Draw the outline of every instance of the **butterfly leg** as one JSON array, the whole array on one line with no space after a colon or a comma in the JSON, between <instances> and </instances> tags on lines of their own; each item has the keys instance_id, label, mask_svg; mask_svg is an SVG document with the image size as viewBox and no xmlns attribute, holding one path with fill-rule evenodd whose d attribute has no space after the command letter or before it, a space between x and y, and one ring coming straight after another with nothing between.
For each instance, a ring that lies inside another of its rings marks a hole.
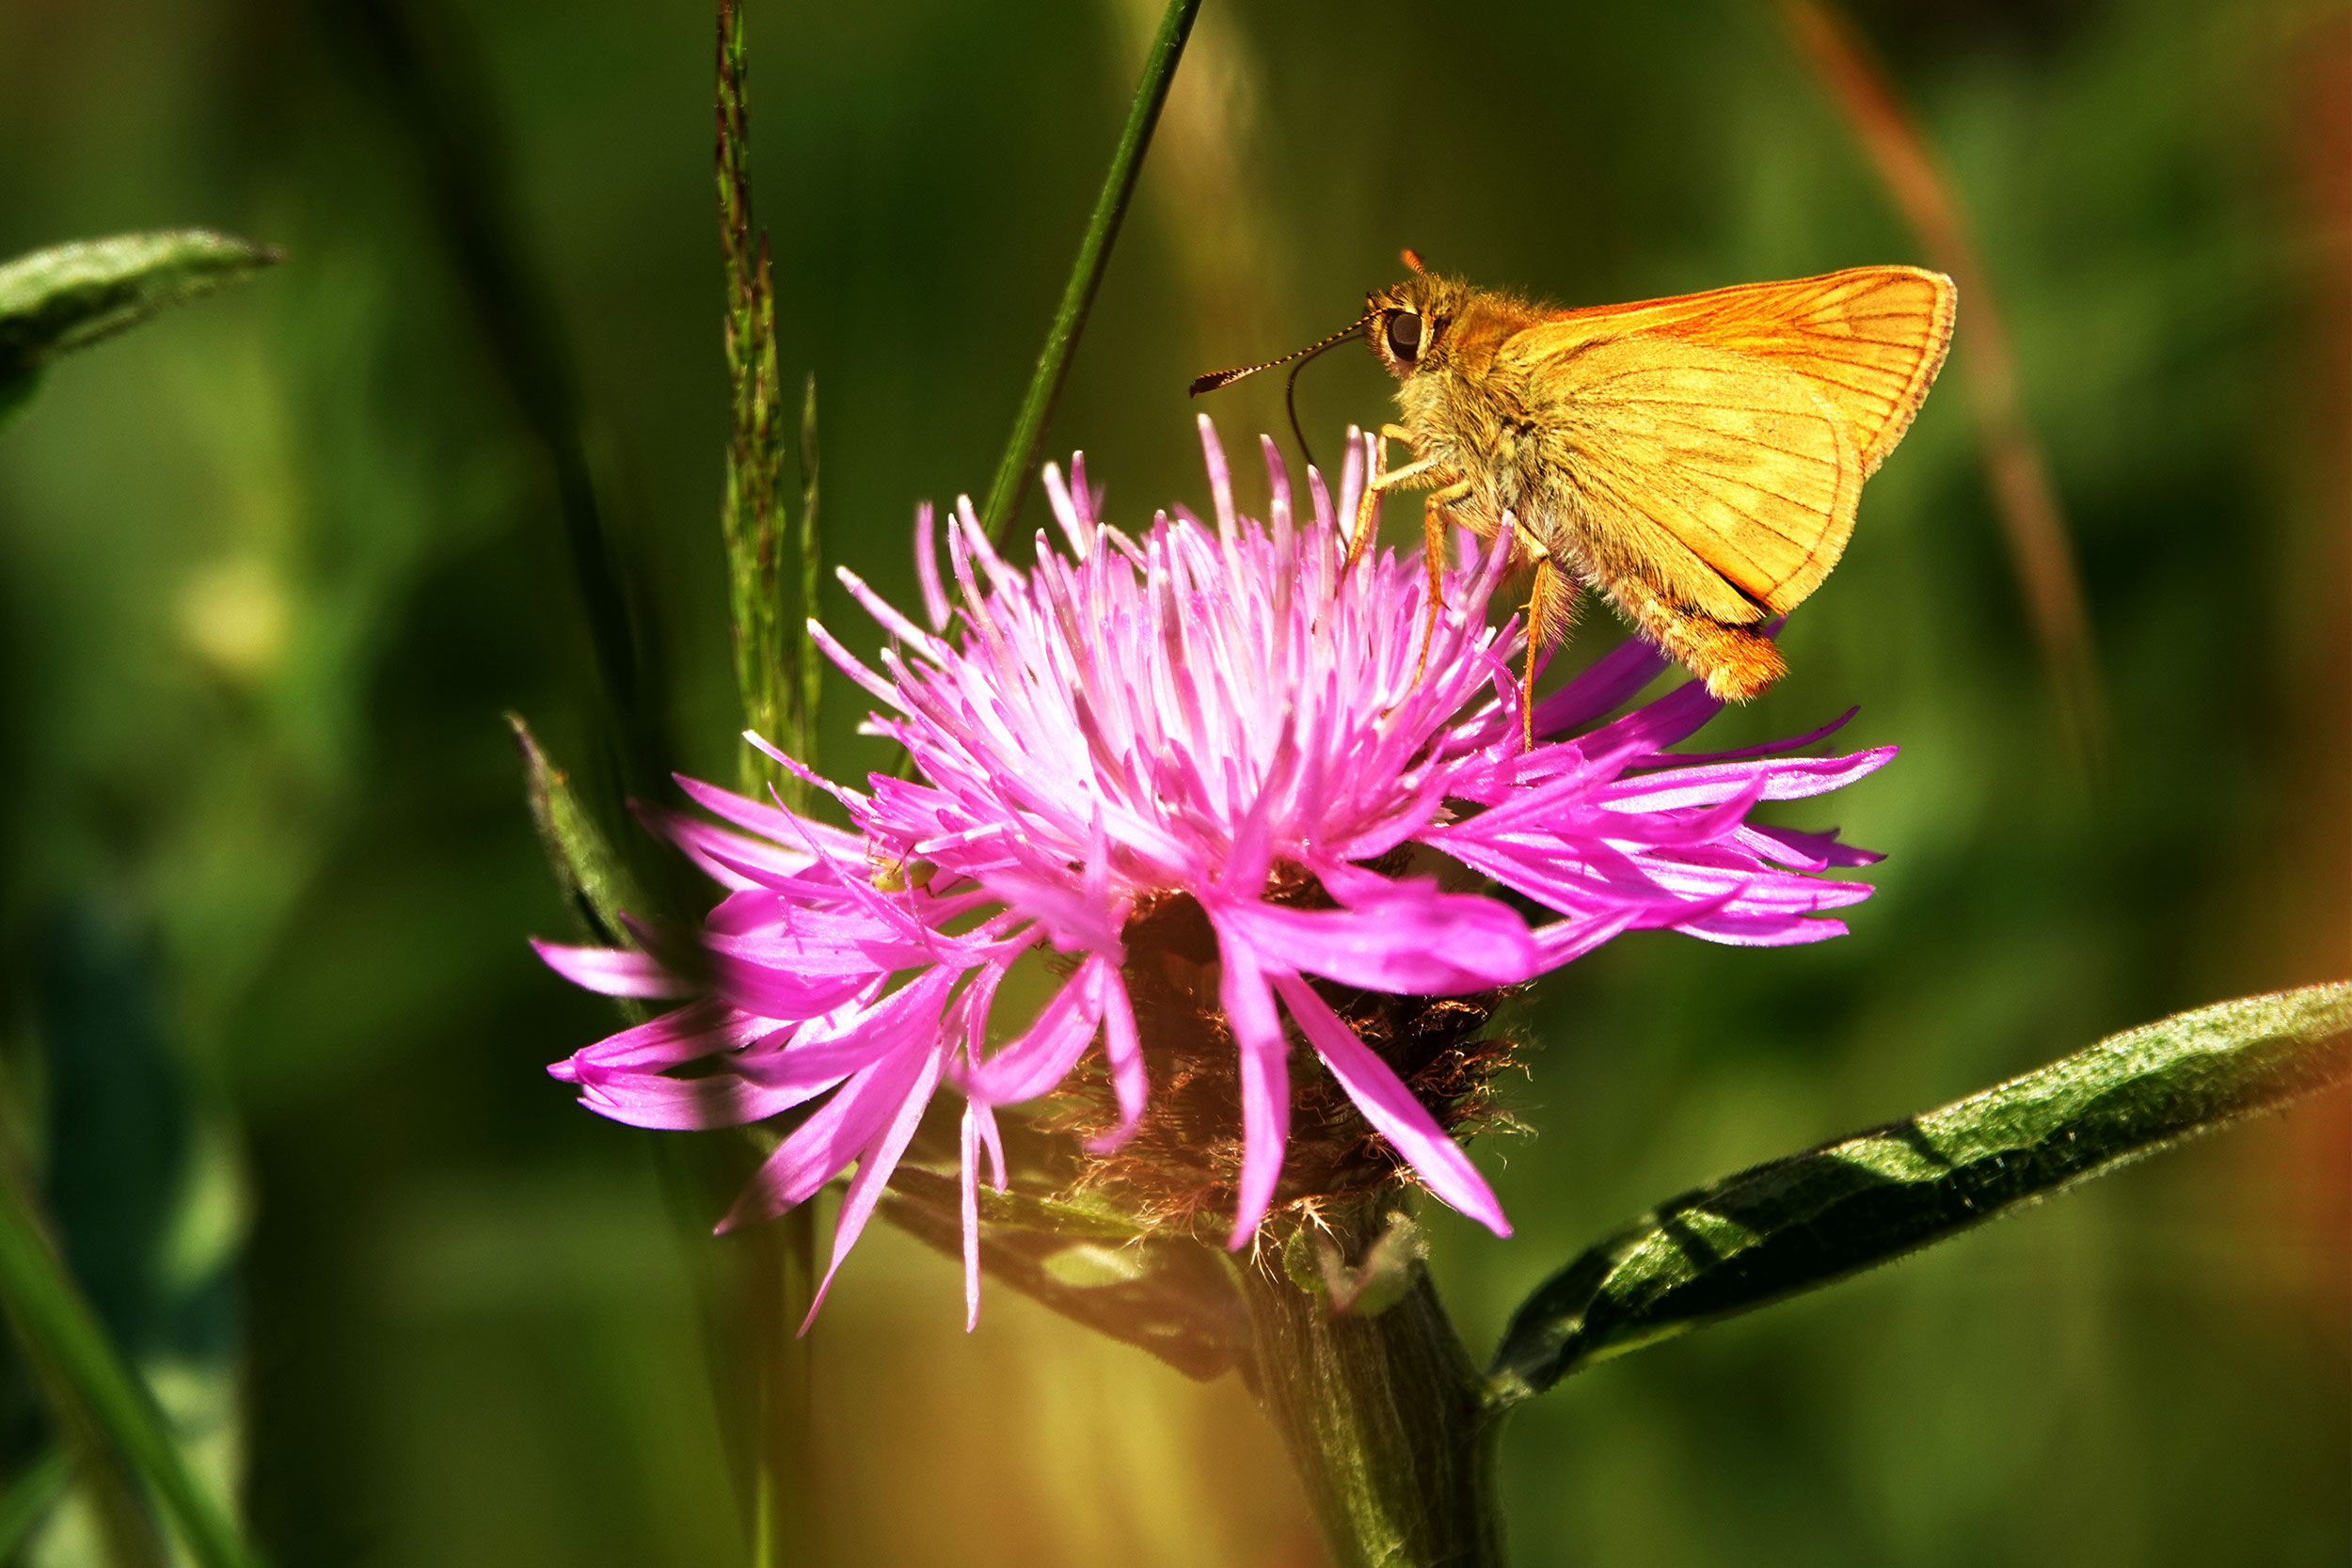
<instances>
[{"instance_id":1,"label":"butterfly leg","mask_svg":"<svg viewBox=\"0 0 2352 1568\"><path fill-rule=\"evenodd\" d=\"M1388 439L1385 433L1373 441L1370 472L1360 497L1342 570L1343 577L1352 569L1359 556L1364 552L1376 530L1378 505L1385 477Z\"/></svg>"},{"instance_id":2,"label":"butterfly leg","mask_svg":"<svg viewBox=\"0 0 2352 1568\"><path fill-rule=\"evenodd\" d=\"M1424 458L1414 462L1401 468L1382 471L1368 486L1369 490L1379 491L1407 486L1421 480L1437 466L1436 458Z\"/></svg>"},{"instance_id":3,"label":"butterfly leg","mask_svg":"<svg viewBox=\"0 0 2352 1568\"><path fill-rule=\"evenodd\" d=\"M1379 498L1390 489L1428 483L1437 461L1426 457L1391 471L1386 467L1387 446L1390 441L1409 439L1406 432L1394 425L1383 427L1375 442L1371 468L1359 506L1342 573L1351 569L1376 533L1376 514Z\"/></svg>"},{"instance_id":4,"label":"butterfly leg","mask_svg":"<svg viewBox=\"0 0 2352 1568\"><path fill-rule=\"evenodd\" d=\"M1424 551L1427 573L1427 610L1415 679L1417 685L1424 672L1442 602L1442 569L1449 508L1454 503L1468 499L1471 493L1471 484L1466 479L1447 485L1427 497L1424 509Z\"/></svg>"},{"instance_id":5,"label":"butterfly leg","mask_svg":"<svg viewBox=\"0 0 2352 1568\"><path fill-rule=\"evenodd\" d=\"M1544 541L1514 518L1517 547L1533 560L1534 576L1525 619L1526 654L1521 688L1523 746L1533 749L1533 694L1539 651L1551 641L1554 620L1565 620L1552 599L1563 592L1573 594L1573 585L1563 582L1560 569Z\"/></svg>"}]
</instances>

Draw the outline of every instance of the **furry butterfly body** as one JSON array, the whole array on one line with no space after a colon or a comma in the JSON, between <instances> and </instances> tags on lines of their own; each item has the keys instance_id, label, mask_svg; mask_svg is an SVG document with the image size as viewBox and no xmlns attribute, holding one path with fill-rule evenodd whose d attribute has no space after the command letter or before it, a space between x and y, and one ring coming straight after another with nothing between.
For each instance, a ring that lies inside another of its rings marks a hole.
<instances>
[{"instance_id":1,"label":"furry butterfly body","mask_svg":"<svg viewBox=\"0 0 2352 1568\"><path fill-rule=\"evenodd\" d=\"M1516 559L1537 574L1530 612L1540 641L1564 631L1577 583L1599 590L1640 632L1700 674L1719 698L1755 697L1786 669L1757 625L1794 607L1823 581L1851 536L1863 483L1905 432L1943 361L1952 330L1956 292L1944 276L1908 267L1870 267L1625 306L1562 310L1418 269L1409 279L1371 296L1362 327L1383 363L1398 377L1401 423L1382 433L1409 446L1414 460L1394 471L1379 464L1375 488L1430 487L1423 518L1434 561L1449 521L1488 537L1510 526Z\"/></svg>"},{"instance_id":2,"label":"furry butterfly body","mask_svg":"<svg viewBox=\"0 0 2352 1568\"><path fill-rule=\"evenodd\" d=\"M1406 487L1431 489L1423 512L1434 628L1445 525L1456 522L1487 538L1509 527L1515 563L1534 568L1526 687L1532 687L1536 650L1565 632L1579 584L1595 587L1645 636L1688 666L1721 699L1753 698L1786 671L1760 624L1791 609L1818 587L1840 557L1853 526L1862 485L1907 430L1945 358L1953 327L1957 293L1947 277L1912 267L1876 266L1620 306L1563 309L1428 272L1409 250L1410 278L1367 297L1367 313L1340 332L1282 359L1198 378L1195 395L1362 335L1397 379L1401 423L1383 428L1349 559L1367 546L1380 492ZM1394 471L1386 467L1389 441L1405 441L1413 459Z\"/></svg>"}]
</instances>

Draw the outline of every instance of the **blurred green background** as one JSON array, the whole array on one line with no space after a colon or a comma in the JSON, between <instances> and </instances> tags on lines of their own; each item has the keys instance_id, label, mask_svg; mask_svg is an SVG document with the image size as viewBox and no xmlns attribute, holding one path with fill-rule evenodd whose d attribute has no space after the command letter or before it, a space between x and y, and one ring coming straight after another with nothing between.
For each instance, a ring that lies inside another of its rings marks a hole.
<instances>
[{"instance_id":1,"label":"blurred green background","mask_svg":"<svg viewBox=\"0 0 2352 1568\"><path fill-rule=\"evenodd\" d=\"M521 937L571 934L523 812L502 709L528 712L561 756L586 750L581 646L548 465L489 345L362 6L296 0L11 0L0 9L0 257L74 237L200 222L282 246L276 272L62 365L0 439L0 934L8 1081L76 1268L282 1565L702 1564L742 1560L688 1267L646 1135L581 1114L540 1069L611 1026L610 1013L536 966ZM1539 996L1522 1136L1482 1147L1518 1238L1440 1225L1440 1283L1477 1348L1532 1284L1611 1224L1702 1178L1946 1100L2166 1011L2346 970L2352 32L2342 6L2185 0L1874 0L1856 14L1943 160L2014 335L2023 402L2077 538L2112 736L2095 782L2071 761L1990 499L1965 387L1969 341L1868 497L1846 562L1788 629L1791 677L1710 736L1795 733L1859 702L1850 739L1905 751L1865 785L1788 816L1890 852L1848 941L1779 953L1629 937L1556 977ZM1502 1457L1518 1560L1636 1565L2343 1564L2352 1560L2352 1100L2339 1092L1844 1287L1596 1370L1516 1418ZM1298 345L1348 321L1406 244L1471 278L1592 303L1923 256L1831 98L1767 6L1208 2L1048 446L1085 449L1117 521L1204 497L1184 381ZM1158 12L1152 0L751 4L758 199L777 245L784 365L818 377L829 551L903 604L913 505L986 485ZM643 557L687 767L725 781L736 768L717 514L725 415L709 161L709 11L682 0L474 0L400 9L485 113L462 164L501 199L580 382L607 496ZM1275 1441L1234 1382L1202 1387L997 1289L967 1338L950 1263L880 1231L861 1245L815 1335L823 1493L837 1562L1311 1564L1320 1550ZM1311 433L1380 418L1386 380L1349 352L1301 384ZM36 1406L18 1374L0 1380L0 1477L40 1450ZM836 774L883 762L836 682L823 740ZM1215 403L1230 444L1281 422L1270 376ZM70 1516L31 1560L89 1560ZM826 615L859 648L878 639L837 592ZM1589 615L1578 657L1619 635Z\"/></svg>"}]
</instances>

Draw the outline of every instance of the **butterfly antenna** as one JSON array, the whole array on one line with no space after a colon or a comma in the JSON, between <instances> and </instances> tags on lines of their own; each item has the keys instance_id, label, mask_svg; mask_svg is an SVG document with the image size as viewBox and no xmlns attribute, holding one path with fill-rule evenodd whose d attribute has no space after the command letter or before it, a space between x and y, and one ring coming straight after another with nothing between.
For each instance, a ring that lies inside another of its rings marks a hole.
<instances>
[{"instance_id":1,"label":"butterfly antenna","mask_svg":"<svg viewBox=\"0 0 2352 1568\"><path fill-rule=\"evenodd\" d=\"M1260 364L1203 374L1189 385L1188 397L1219 389L1253 373L1296 360L1285 387L1285 404L1292 428L1309 466L1314 463L1296 412L1295 391L1297 375L1309 360L1358 334L1379 314L1376 309L1337 332L1307 347Z\"/></svg>"},{"instance_id":2,"label":"butterfly antenna","mask_svg":"<svg viewBox=\"0 0 2352 1568\"><path fill-rule=\"evenodd\" d=\"M1290 424L1307 467L1311 470L1316 466L1295 407L1295 385L1300 372L1312 356L1311 353L1292 368L1285 385L1285 405Z\"/></svg>"}]
</instances>

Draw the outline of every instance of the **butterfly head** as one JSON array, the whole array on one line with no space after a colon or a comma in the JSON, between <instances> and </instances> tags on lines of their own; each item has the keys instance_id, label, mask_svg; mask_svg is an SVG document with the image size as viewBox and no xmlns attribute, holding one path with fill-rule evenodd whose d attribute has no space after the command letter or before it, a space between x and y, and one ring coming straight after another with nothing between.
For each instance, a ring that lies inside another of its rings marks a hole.
<instances>
[{"instance_id":1,"label":"butterfly head","mask_svg":"<svg viewBox=\"0 0 2352 1568\"><path fill-rule=\"evenodd\" d=\"M1401 380L1422 371L1444 366L1451 358L1451 330L1470 300L1472 291L1469 285L1427 271L1415 252L1408 249L1402 254L1413 275L1390 288L1368 294L1366 338L1386 368Z\"/></svg>"}]
</instances>

